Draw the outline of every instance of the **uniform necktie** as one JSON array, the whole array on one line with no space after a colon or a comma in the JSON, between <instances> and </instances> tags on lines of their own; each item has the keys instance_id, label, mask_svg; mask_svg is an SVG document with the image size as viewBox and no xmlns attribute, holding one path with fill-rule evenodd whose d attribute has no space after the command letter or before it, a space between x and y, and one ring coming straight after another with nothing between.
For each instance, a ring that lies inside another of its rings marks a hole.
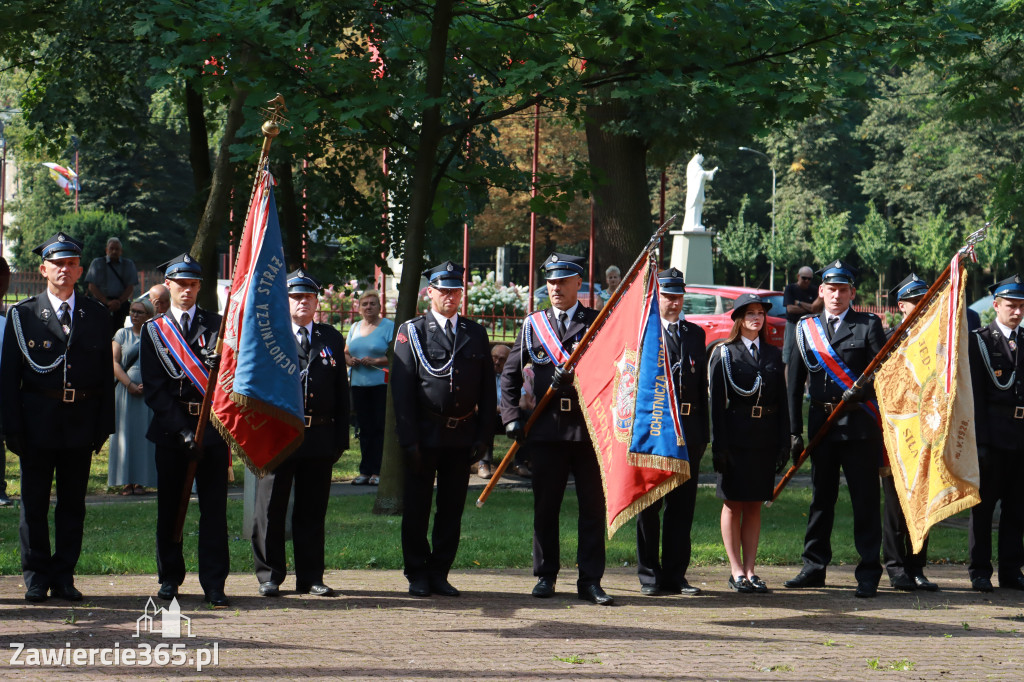
<instances>
[{"instance_id":1,"label":"uniform necktie","mask_svg":"<svg viewBox=\"0 0 1024 682\"><path fill-rule=\"evenodd\" d=\"M181 317L181 325L182 333L183 337L187 340L189 336L190 328L190 317L188 313L183 313Z\"/></svg>"},{"instance_id":2,"label":"uniform necktie","mask_svg":"<svg viewBox=\"0 0 1024 682\"><path fill-rule=\"evenodd\" d=\"M567 316L565 312L559 312L557 316L558 333L560 338L564 336L566 332L566 320Z\"/></svg>"},{"instance_id":3,"label":"uniform necktie","mask_svg":"<svg viewBox=\"0 0 1024 682\"><path fill-rule=\"evenodd\" d=\"M1009 336L1008 343L1009 347L1012 351L1016 352L1017 348L1017 328L1011 331Z\"/></svg>"},{"instance_id":4,"label":"uniform necktie","mask_svg":"<svg viewBox=\"0 0 1024 682\"><path fill-rule=\"evenodd\" d=\"M70 305L65 301L60 304L58 315L58 320L61 325L65 335L69 335L71 326Z\"/></svg>"},{"instance_id":5,"label":"uniform necktie","mask_svg":"<svg viewBox=\"0 0 1024 682\"><path fill-rule=\"evenodd\" d=\"M449 318L445 323L445 334L451 348L454 349L454 333L452 321Z\"/></svg>"},{"instance_id":6,"label":"uniform necktie","mask_svg":"<svg viewBox=\"0 0 1024 682\"><path fill-rule=\"evenodd\" d=\"M299 344L304 354L308 356L310 349L309 333L306 327L300 327L298 331L299 340Z\"/></svg>"},{"instance_id":7,"label":"uniform necktie","mask_svg":"<svg viewBox=\"0 0 1024 682\"><path fill-rule=\"evenodd\" d=\"M759 363L759 355L758 348L757 344L751 344L749 348L750 354L756 363Z\"/></svg>"},{"instance_id":8,"label":"uniform necktie","mask_svg":"<svg viewBox=\"0 0 1024 682\"><path fill-rule=\"evenodd\" d=\"M669 330L670 348L678 357L681 351L681 340L679 332L679 322L674 322L669 324Z\"/></svg>"},{"instance_id":9,"label":"uniform necktie","mask_svg":"<svg viewBox=\"0 0 1024 682\"><path fill-rule=\"evenodd\" d=\"M829 336L830 341L837 331L841 319L837 316L833 317L829 320L830 331Z\"/></svg>"}]
</instances>

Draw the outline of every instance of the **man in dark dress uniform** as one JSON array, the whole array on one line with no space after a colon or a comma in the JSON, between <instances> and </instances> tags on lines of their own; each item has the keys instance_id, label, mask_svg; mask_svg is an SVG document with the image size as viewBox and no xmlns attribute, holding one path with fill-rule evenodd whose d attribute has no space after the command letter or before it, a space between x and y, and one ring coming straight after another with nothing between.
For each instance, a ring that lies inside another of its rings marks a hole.
<instances>
[{"instance_id":1,"label":"man in dark dress uniform","mask_svg":"<svg viewBox=\"0 0 1024 682\"><path fill-rule=\"evenodd\" d=\"M927 562L927 538L920 553L913 552L909 533L890 468L882 467L882 485L884 500L882 543L884 563L892 587L899 590L910 591L917 589L928 591L938 591L938 586L926 578L923 572ZM890 292L897 300L897 305L904 318L911 314L930 286L915 274L911 274ZM895 331L895 326L887 334L887 340Z\"/></svg>"},{"instance_id":2,"label":"man in dark dress uniform","mask_svg":"<svg viewBox=\"0 0 1024 682\"><path fill-rule=\"evenodd\" d=\"M881 535L879 472L883 448L881 430L873 417L856 402L872 398L874 389L868 388L858 395L849 392L846 397L851 402L810 456L812 490L801 573L784 584L791 588L824 586L827 567L832 557L831 539L841 468L848 484L854 515L854 542L861 559L854 573L859 584L854 595L867 598L876 596L882 568L879 558ZM805 316L798 326L797 349L790 367L788 379L791 431L794 441L794 457L801 451L803 385L810 370L808 433L812 437L820 429L834 408L844 397L844 390L815 359L809 348L811 327L816 320L820 322L828 351L843 362L856 380L886 342L880 320L873 314L854 311L850 305L856 293L854 286L855 269L838 260L815 273L823 279L818 291L824 301L824 310L819 316Z\"/></svg>"},{"instance_id":3,"label":"man in dark dress uniform","mask_svg":"<svg viewBox=\"0 0 1024 682\"><path fill-rule=\"evenodd\" d=\"M213 366L217 359L214 354L221 316L197 307L195 301L202 282L201 266L190 255L183 254L158 267L165 273L165 284L170 292L171 306L168 312L149 321L143 328L140 354L145 402L155 413L146 437L157 445L155 455L158 480L157 530L156 534L159 598L169 600L175 598L186 574L181 542L173 537L189 461L198 461L195 477L200 513L198 543L199 578L205 600L215 607L226 607L229 603L223 591L229 568L226 508L229 448L211 423L206 424L201 445L194 440L205 387L198 387L183 370L183 364ZM177 338L175 331L184 340L185 346L179 349L167 342ZM158 329L165 329L162 338Z\"/></svg>"},{"instance_id":4,"label":"man in dark dress uniform","mask_svg":"<svg viewBox=\"0 0 1024 682\"><path fill-rule=\"evenodd\" d=\"M674 267L659 273L660 298L659 304L667 351L667 361L671 369L689 458L691 478L664 496L665 508L663 530L659 514L663 500L658 500L638 514L637 533L638 572L642 595L677 594L697 595L701 589L689 584L685 577L691 556L691 534L701 459L709 439L708 382L704 329L681 318L685 289L684 274Z\"/></svg>"},{"instance_id":5,"label":"man in dark dress uniform","mask_svg":"<svg viewBox=\"0 0 1024 682\"><path fill-rule=\"evenodd\" d=\"M81 552L85 511L85 499L92 454L98 452L114 429L114 396L111 378L112 354L107 309L92 299L75 295L74 287L83 270L80 264L82 243L60 232L32 251L43 258L40 271L47 281L46 292L19 302L9 312L0 361L0 400L7 448L20 458L21 493L20 546L26 601L43 602L49 595L78 602L84 598L74 585L74 571ZM57 504L54 513L54 551L51 556L48 519L50 491L56 477Z\"/></svg>"},{"instance_id":6,"label":"man in dark dress uniform","mask_svg":"<svg viewBox=\"0 0 1024 682\"><path fill-rule=\"evenodd\" d=\"M553 596L560 565L559 540L559 514L570 472L574 478L579 507L577 563L579 567L578 598L607 606L614 601L600 586L605 567L605 505L599 465L570 374L561 367L598 313L578 302L585 260L580 257L554 253L545 260L544 268L551 308L526 319L514 345L501 377L501 412L507 435L523 442L524 415L520 408L524 364L532 362L534 367L534 390L538 400L554 385L556 393L525 438L530 448L534 497L533 571L538 581L532 593L534 597L547 598ZM541 329L550 331L545 345ZM552 351L563 358L552 357Z\"/></svg>"},{"instance_id":7,"label":"man in dark dress uniform","mask_svg":"<svg viewBox=\"0 0 1024 682\"><path fill-rule=\"evenodd\" d=\"M1024 284L1018 274L989 287L997 317L990 325L973 330L969 337L969 355L975 407L975 424L980 475L980 503L971 508L969 531L969 573L972 589L982 592L992 592L992 517L996 501L1002 501L998 541L998 579L1000 587L1024 590L1024 575L1020 572L1024 561L1024 499L1019 489L1024 476L1024 355L1019 348L1022 343L1020 324L1024 315Z\"/></svg>"},{"instance_id":8,"label":"man in dark dress uniform","mask_svg":"<svg viewBox=\"0 0 1024 682\"><path fill-rule=\"evenodd\" d=\"M324 584L325 517L330 496L332 467L349 445L349 390L345 354L345 337L329 324L312 323L321 290L321 283L300 268L289 274L287 282L293 334L297 344L303 390L306 426L303 443L275 471L265 476L257 483L252 541L256 575L260 583L259 593L264 596L277 596L286 574L285 535L286 515L293 479L296 491L292 520L292 533L295 562L296 590L300 593L326 597L334 595L334 590Z\"/></svg>"},{"instance_id":9,"label":"man in dark dress uniform","mask_svg":"<svg viewBox=\"0 0 1024 682\"><path fill-rule=\"evenodd\" d=\"M448 574L457 552L469 480L469 465L480 460L489 440L495 414L496 397L494 375L487 334L482 326L457 314L463 293L463 268L448 261L423 273L429 282L430 311L402 324L396 335L391 386L399 443L405 456L405 484L401 533L405 575L410 583L409 594L423 598L432 595L457 596L461 593L447 581ZM436 509L432 534L432 549L427 536L435 476L437 480Z\"/></svg>"}]
</instances>

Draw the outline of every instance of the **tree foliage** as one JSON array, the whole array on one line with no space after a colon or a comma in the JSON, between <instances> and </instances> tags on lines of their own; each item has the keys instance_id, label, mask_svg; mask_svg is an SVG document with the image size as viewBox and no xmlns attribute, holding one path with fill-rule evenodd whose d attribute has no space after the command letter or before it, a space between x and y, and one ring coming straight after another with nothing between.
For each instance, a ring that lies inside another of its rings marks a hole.
<instances>
[{"instance_id":1,"label":"tree foliage","mask_svg":"<svg viewBox=\"0 0 1024 682\"><path fill-rule=\"evenodd\" d=\"M933 215L918 219L909 226L909 243L904 247L907 257L916 273L928 280L934 280L950 262L954 253L962 246L962 231L958 224L948 218L944 205Z\"/></svg>"},{"instance_id":2,"label":"tree foliage","mask_svg":"<svg viewBox=\"0 0 1024 682\"><path fill-rule=\"evenodd\" d=\"M879 275L878 301L883 300L883 292L885 288L885 276L892 261L898 256L899 250L898 233L889 221L880 215L873 204L869 204L867 215L862 223L857 226L853 241L853 245L863 264Z\"/></svg>"},{"instance_id":3,"label":"tree foliage","mask_svg":"<svg viewBox=\"0 0 1024 682\"><path fill-rule=\"evenodd\" d=\"M811 248L817 263L825 264L838 259L844 259L849 254L852 244L849 232L849 212L829 214L823 207L819 214L810 227L811 241Z\"/></svg>"},{"instance_id":4,"label":"tree foliage","mask_svg":"<svg viewBox=\"0 0 1024 682\"><path fill-rule=\"evenodd\" d=\"M717 241L723 257L737 268L741 275L745 287L749 276L755 275L755 266L761 254L764 241L764 233L756 224L746 221L745 214L750 199L744 195L739 213L730 222L727 229L719 232L717 236Z\"/></svg>"}]
</instances>

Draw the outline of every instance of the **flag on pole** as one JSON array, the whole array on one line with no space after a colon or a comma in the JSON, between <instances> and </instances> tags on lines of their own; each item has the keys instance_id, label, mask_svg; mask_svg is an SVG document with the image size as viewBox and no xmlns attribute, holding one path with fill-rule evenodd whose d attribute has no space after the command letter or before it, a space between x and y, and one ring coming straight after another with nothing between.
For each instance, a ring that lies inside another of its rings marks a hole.
<instances>
[{"instance_id":1,"label":"flag on pole","mask_svg":"<svg viewBox=\"0 0 1024 682\"><path fill-rule=\"evenodd\" d=\"M260 170L241 242L227 307L220 368L212 401L213 424L250 469L260 476L272 471L302 443L304 432L304 411L297 346L292 332L287 290L287 273L270 172L265 166Z\"/></svg>"},{"instance_id":2,"label":"flag on pole","mask_svg":"<svg viewBox=\"0 0 1024 682\"><path fill-rule=\"evenodd\" d=\"M51 162L45 162L41 164L49 169L49 175L63 190L69 197L72 191L79 191L80 187L77 173L70 169Z\"/></svg>"},{"instance_id":3,"label":"flag on pole","mask_svg":"<svg viewBox=\"0 0 1024 682\"><path fill-rule=\"evenodd\" d=\"M951 265L950 276L922 314L906 329L906 336L876 370L874 383L880 412L885 445L896 488L907 523L914 553L920 551L931 527L940 521L979 502L979 473L974 424L974 406L967 348L967 327L965 323L965 270L960 267L957 255Z\"/></svg>"},{"instance_id":4,"label":"flag on pole","mask_svg":"<svg viewBox=\"0 0 1024 682\"><path fill-rule=\"evenodd\" d=\"M670 369L666 365L666 355L658 302L659 292L656 271L649 259L637 277L629 283L575 368L575 382L587 425L600 465L605 496L609 537L632 517L690 478L691 472Z\"/></svg>"}]
</instances>

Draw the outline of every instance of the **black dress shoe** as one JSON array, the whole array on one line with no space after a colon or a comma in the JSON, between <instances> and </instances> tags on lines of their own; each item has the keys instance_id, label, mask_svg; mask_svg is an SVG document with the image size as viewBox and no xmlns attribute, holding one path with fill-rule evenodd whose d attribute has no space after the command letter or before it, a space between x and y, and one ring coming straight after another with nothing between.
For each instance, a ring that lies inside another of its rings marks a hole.
<instances>
[{"instance_id":1,"label":"black dress shoe","mask_svg":"<svg viewBox=\"0 0 1024 682\"><path fill-rule=\"evenodd\" d=\"M855 597L860 598L874 598L877 594L877 585L866 581L858 582L858 585L855 591Z\"/></svg>"},{"instance_id":2,"label":"black dress shoe","mask_svg":"<svg viewBox=\"0 0 1024 682\"><path fill-rule=\"evenodd\" d=\"M917 589L932 592L939 590L939 586L935 583L929 580L922 574L918 575L914 575L912 578Z\"/></svg>"},{"instance_id":3,"label":"black dress shoe","mask_svg":"<svg viewBox=\"0 0 1024 682\"><path fill-rule=\"evenodd\" d=\"M769 589L764 581L758 576L754 574L749 580L755 592L760 593L765 593L769 592Z\"/></svg>"},{"instance_id":4,"label":"black dress shoe","mask_svg":"<svg viewBox=\"0 0 1024 682\"><path fill-rule=\"evenodd\" d=\"M1024 575L1018 574L1011 577L1007 580L1000 578L999 583L1000 588L1022 590L1024 590Z\"/></svg>"},{"instance_id":5,"label":"black dress shoe","mask_svg":"<svg viewBox=\"0 0 1024 682\"><path fill-rule=\"evenodd\" d=\"M335 596L335 591L330 587L322 583L315 583L306 587L305 585L297 587L297 592L303 594L308 594L313 596L330 597Z\"/></svg>"},{"instance_id":6,"label":"black dress shoe","mask_svg":"<svg viewBox=\"0 0 1024 682\"><path fill-rule=\"evenodd\" d=\"M408 592L411 596L420 597L429 597L431 593L429 580L425 577L411 579Z\"/></svg>"},{"instance_id":7,"label":"black dress shoe","mask_svg":"<svg viewBox=\"0 0 1024 682\"><path fill-rule=\"evenodd\" d=\"M230 605L230 603L223 590L224 589L213 589L205 595L205 601L215 608L224 608Z\"/></svg>"},{"instance_id":8,"label":"black dress shoe","mask_svg":"<svg viewBox=\"0 0 1024 682\"><path fill-rule=\"evenodd\" d=\"M991 593L994 589L991 581L989 578L981 577L971 579L971 586L973 590L980 592Z\"/></svg>"},{"instance_id":9,"label":"black dress shoe","mask_svg":"<svg viewBox=\"0 0 1024 682\"><path fill-rule=\"evenodd\" d=\"M555 592L555 579L551 578L541 577L535 586L532 591L532 596L540 598L549 598L554 596Z\"/></svg>"},{"instance_id":10,"label":"black dress shoe","mask_svg":"<svg viewBox=\"0 0 1024 682\"><path fill-rule=\"evenodd\" d=\"M461 595L460 591L449 583L447 579L443 578L433 578L429 580L430 591L434 594L451 597L457 597Z\"/></svg>"},{"instance_id":11,"label":"black dress shoe","mask_svg":"<svg viewBox=\"0 0 1024 682\"><path fill-rule=\"evenodd\" d=\"M698 587L690 585L684 578L680 584L678 589L678 593L691 596L700 594L702 590Z\"/></svg>"},{"instance_id":12,"label":"black dress shoe","mask_svg":"<svg viewBox=\"0 0 1024 682\"><path fill-rule=\"evenodd\" d=\"M55 584L51 586L50 590L52 597L63 599L69 601L83 601L83 594L70 583L66 583L64 584Z\"/></svg>"},{"instance_id":13,"label":"black dress shoe","mask_svg":"<svg viewBox=\"0 0 1024 682\"><path fill-rule=\"evenodd\" d=\"M890 578L890 583L893 588L900 591L914 591L917 586L913 578L908 575L901 573Z\"/></svg>"},{"instance_id":14,"label":"black dress shoe","mask_svg":"<svg viewBox=\"0 0 1024 682\"><path fill-rule=\"evenodd\" d=\"M659 585L655 584L643 584L640 590L642 595L649 596L658 596L668 594L670 593L667 591L663 591Z\"/></svg>"},{"instance_id":15,"label":"black dress shoe","mask_svg":"<svg viewBox=\"0 0 1024 682\"><path fill-rule=\"evenodd\" d=\"M272 581L266 581L259 585L258 591L261 596L268 597L275 597L280 595L280 585Z\"/></svg>"},{"instance_id":16,"label":"black dress shoe","mask_svg":"<svg viewBox=\"0 0 1024 682\"><path fill-rule=\"evenodd\" d=\"M745 576L738 575L734 577L730 576L728 583L729 588L739 593L754 593L754 588L752 584Z\"/></svg>"},{"instance_id":17,"label":"black dress shoe","mask_svg":"<svg viewBox=\"0 0 1024 682\"><path fill-rule=\"evenodd\" d=\"M821 587L825 586L825 571L802 570L797 576L789 580L784 583L785 587L790 588L798 588Z\"/></svg>"},{"instance_id":18,"label":"black dress shoe","mask_svg":"<svg viewBox=\"0 0 1024 682\"><path fill-rule=\"evenodd\" d=\"M28 588L25 594L25 599L30 602L37 603L45 602L48 597L48 590L45 585L35 584Z\"/></svg>"},{"instance_id":19,"label":"black dress shoe","mask_svg":"<svg viewBox=\"0 0 1024 682\"><path fill-rule=\"evenodd\" d=\"M171 582L163 582L156 596L160 599L169 601L175 598L178 593L178 586Z\"/></svg>"},{"instance_id":20,"label":"black dress shoe","mask_svg":"<svg viewBox=\"0 0 1024 682\"><path fill-rule=\"evenodd\" d=\"M582 600L588 601L597 605L608 606L613 604L614 600L610 595L606 594L602 588L598 585L588 585L578 588L578 597Z\"/></svg>"}]
</instances>

